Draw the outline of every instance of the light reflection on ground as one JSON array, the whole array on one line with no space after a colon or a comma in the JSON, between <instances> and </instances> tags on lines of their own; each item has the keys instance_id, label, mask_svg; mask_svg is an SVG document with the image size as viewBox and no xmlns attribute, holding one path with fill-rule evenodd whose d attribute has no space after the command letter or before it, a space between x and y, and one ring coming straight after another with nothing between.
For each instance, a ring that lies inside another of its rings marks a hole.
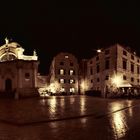
<instances>
[{"instance_id":1,"label":"light reflection on ground","mask_svg":"<svg viewBox=\"0 0 140 140\"><path fill-rule=\"evenodd\" d=\"M109 106L112 113L110 119L111 126L113 129L113 131L115 139L121 138L125 136L129 129L127 122L127 117L130 117L128 118L132 117L132 101L126 101L125 104L121 104L120 102L115 102L113 103ZM128 110L127 108L128 113L126 114L127 113L123 110L127 109L125 108L126 106L127 104ZM122 107L122 111L121 109Z\"/></svg>"},{"instance_id":2,"label":"light reflection on ground","mask_svg":"<svg viewBox=\"0 0 140 140\"><path fill-rule=\"evenodd\" d=\"M72 139L77 140L81 139L90 140L100 140L128 139L126 140L133 139L137 139L136 136L140 136L140 110L139 112L140 104L140 100L120 100L104 99L96 98L85 96L67 96L57 97L53 96L48 98L40 99L31 99L15 101L5 100L0 100L0 139L7 139L11 136L13 139L40 140L45 140L43 139L52 140Z\"/></svg>"}]
</instances>

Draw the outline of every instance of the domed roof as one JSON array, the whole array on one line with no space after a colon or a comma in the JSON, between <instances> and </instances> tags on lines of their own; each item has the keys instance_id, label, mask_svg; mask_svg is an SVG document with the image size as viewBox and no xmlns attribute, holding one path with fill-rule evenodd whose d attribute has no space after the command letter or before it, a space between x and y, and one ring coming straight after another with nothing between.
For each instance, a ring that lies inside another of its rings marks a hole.
<instances>
[{"instance_id":1,"label":"domed roof","mask_svg":"<svg viewBox=\"0 0 140 140\"><path fill-rule=\"evenodd\" d=\"M20 47L22 46L18 43L16 42L11 42L7 45L9 45L13 47Z\"/></svg>"}]
</instances>

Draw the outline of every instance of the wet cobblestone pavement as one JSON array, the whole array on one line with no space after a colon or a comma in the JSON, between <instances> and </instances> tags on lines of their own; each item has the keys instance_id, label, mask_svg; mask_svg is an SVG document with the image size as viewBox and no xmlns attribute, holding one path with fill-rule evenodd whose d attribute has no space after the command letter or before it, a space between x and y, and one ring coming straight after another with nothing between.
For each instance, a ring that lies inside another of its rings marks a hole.
<instances>
[{"instance_id":1,"label":"wet cobblestone pavement","mask_svg":"<svg viewBox=\"0 0 140 140\"><path fill-rule=\"evenodd\" d=\"M30 99L18 100L4 99L0 99L0 140L94 140L116 140L118 139L123 140L135 140L139 139L140 135L140 100L134 100L109 99L97 98L85 96L67 96L63 97L49 97L46 99Z\"/></svg>"}]
</instances>

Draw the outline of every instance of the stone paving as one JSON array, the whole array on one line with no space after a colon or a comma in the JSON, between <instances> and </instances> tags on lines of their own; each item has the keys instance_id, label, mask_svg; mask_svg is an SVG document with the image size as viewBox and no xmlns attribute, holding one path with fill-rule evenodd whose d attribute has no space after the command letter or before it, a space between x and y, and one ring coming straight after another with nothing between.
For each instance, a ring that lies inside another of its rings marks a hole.
<instances>
[{"instance_id":1,"label":"stone paving","mask_svg":"<svg viewBox=\"0 0 140 140\"><path fill-rule=\"evenodd\" d=\"M140 139L140 100L133 100L109 99L97 98L85 96L67 96L63 97L49 97L45 99L38 99L36 98L32 99L18 100L4 99L0 99L0 140L82 140L114 140L118 139L123 140L123 139L134 140Z\"/></svg>"}]
</instances>

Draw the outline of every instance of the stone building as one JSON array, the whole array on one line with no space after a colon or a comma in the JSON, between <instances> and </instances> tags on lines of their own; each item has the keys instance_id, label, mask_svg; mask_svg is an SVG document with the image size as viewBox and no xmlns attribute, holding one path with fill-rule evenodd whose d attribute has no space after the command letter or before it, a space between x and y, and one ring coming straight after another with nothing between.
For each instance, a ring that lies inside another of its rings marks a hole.
<instances>
[{"instance_id":1,"label":"stone building","mask_svg":"<svg viewBox=\"0 0 140 140\"><path fill-rule=\"evenodd\" d=\"M127 89L127 90L131 88L132 87L138 87L140 84L140 59L136 54L136 53L131 51L130 48L121 46L122 45L117 44L105 49L100 52L95 56L88 61L87 68L87 77L89 81L89 89L98 90L100 90L103 96L105 97L110 96L107 94L110 94L114 92L117 92L120 87L121 89L122 87L123 91Z\"/></svg>"},{"instance_id":2,"label":"stone building","mask_svg":"<svg viewBox=\"0 0 140 140\"><path fill-rule=\"evenodd\" d=\"M34 52L32 56L28 56L23 54L24 50L18 43L14 42L9 42L8 38L7 40L6 38L6 44L0 47L0 96L12 96L16 98L22 97L37 96L38 96L38 93L36 88L37 86L37 80L38 62L38 58L35 51Z\"/></svg>"},{"instance_id":3,"label":"stone building","mask_svg":"<svg viewBox=\"0 0 140 140\"><path fill-rule=\"evenodd\" d=\"M75 56L69 53L59 53L58 55L53 58L50 68L50 88L51 92L57 93L61 93L63 92L67 94L77 94L78 92L78 61Z\"/></svg>"}]
</instances>

